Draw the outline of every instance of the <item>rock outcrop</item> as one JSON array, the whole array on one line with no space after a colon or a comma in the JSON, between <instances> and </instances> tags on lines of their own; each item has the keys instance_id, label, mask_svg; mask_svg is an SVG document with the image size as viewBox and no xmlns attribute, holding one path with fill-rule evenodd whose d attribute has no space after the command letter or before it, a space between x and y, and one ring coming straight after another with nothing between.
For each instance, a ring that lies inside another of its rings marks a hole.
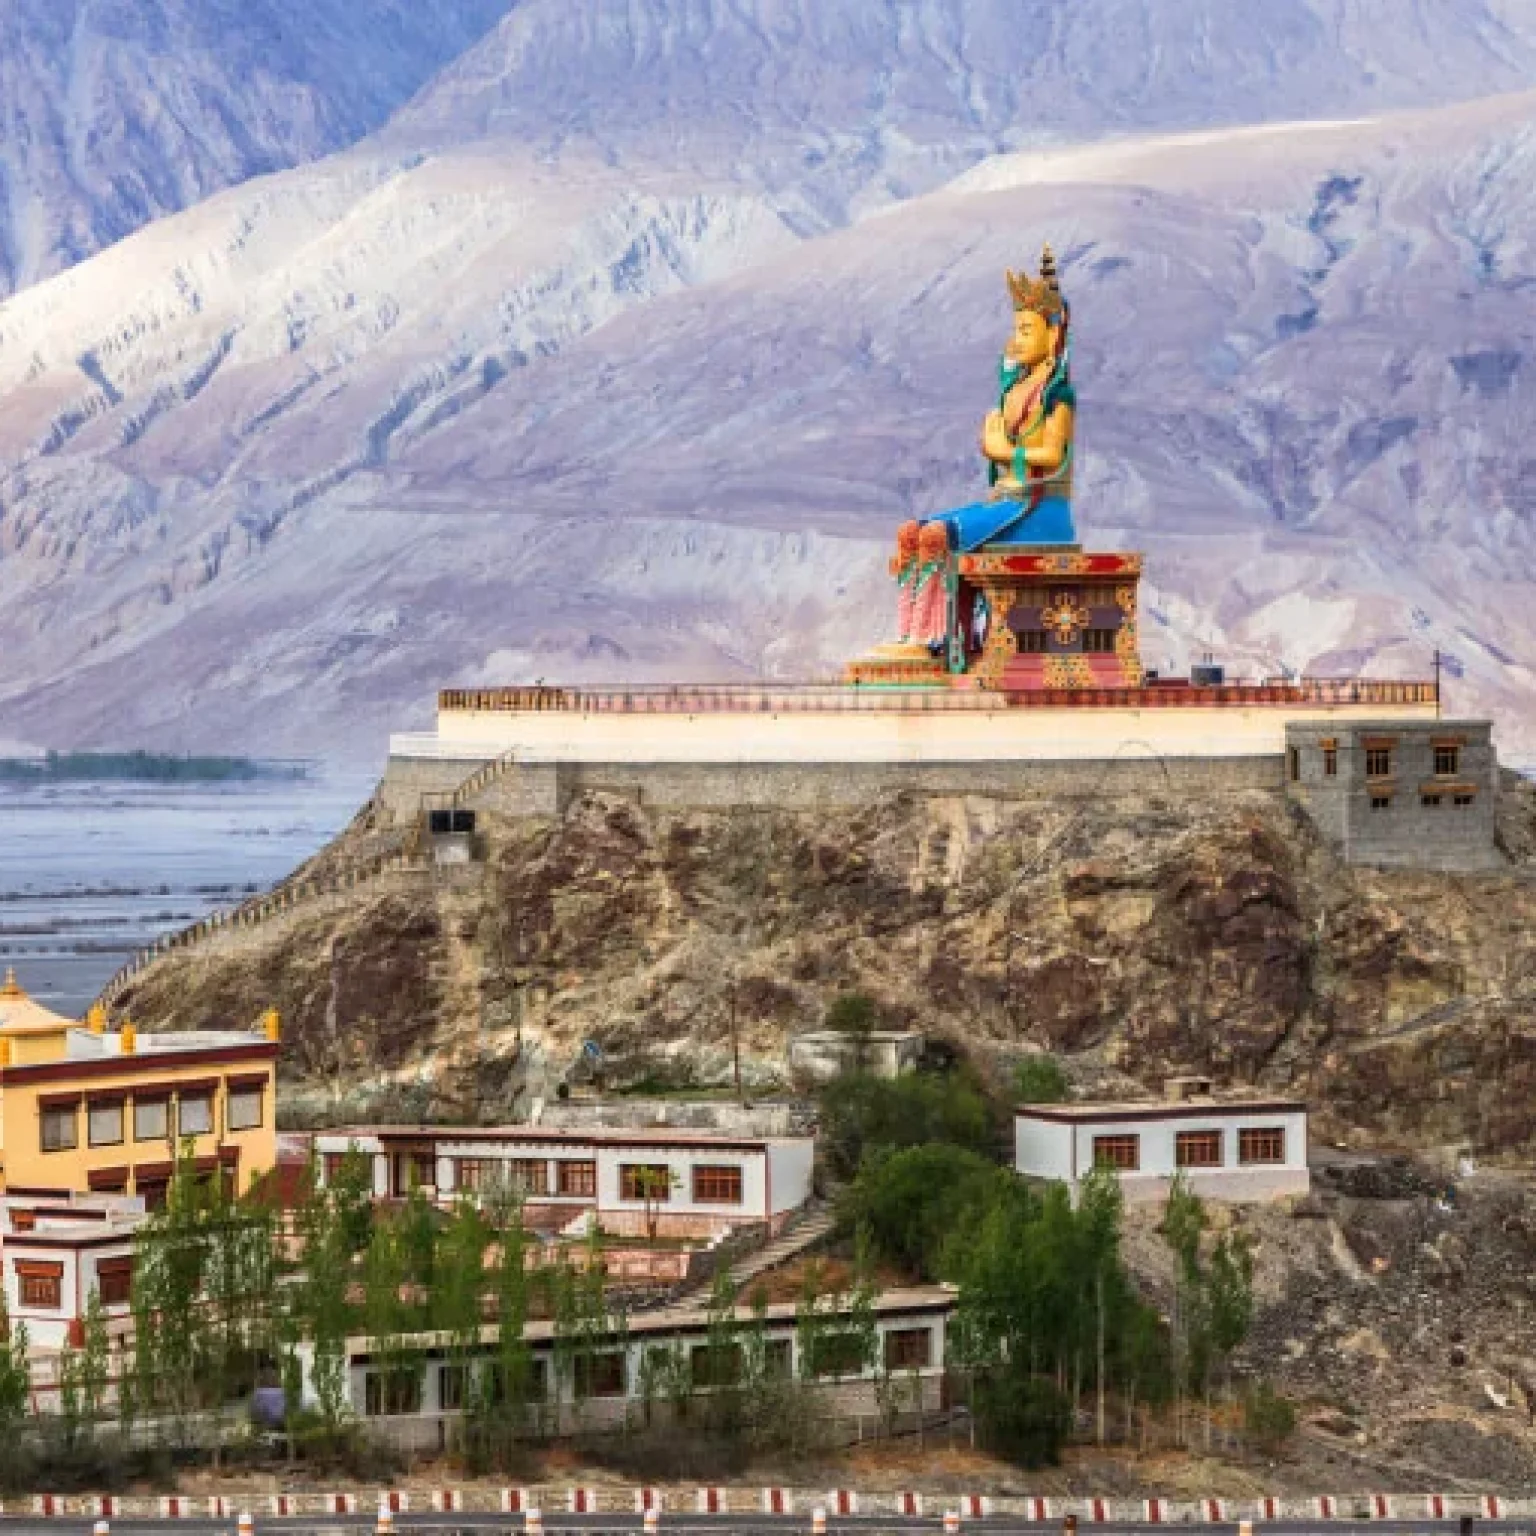
<instances>
[{"instance_id":1,"label":"rock outcrop","mask_svg":"<svg viewBox=\"0 0 1536 1536\"><path fill-rule=\"evenodd\" d=\"M870 992L890 1026L919 1028L992 1065L1035 1047L1057 1052L1083 1087L1120 1091L1182 1070L1309 1096L1322 1137L1420 1149L1464 1145L1487 1157L1536 1145L1536 889L1528 862L1536 820L1531 792L1510 779L1501 816L1509 869L1480 876L1376 872L1343 867L1299 812L1267 794L1196 803L1180 795L1082 804L891 796L848 812L664 811L601 795L578 800L561 820L508 820L481 813L477 862L360 887L352 901L315 903L211 945L171 953L138 975L120 1005L143 1024L195 1026L268 1002L285 1012L290 1101L305 1118L354 1112L382 1094L393 1110L497 1118L581 1070L582 1045L597 1040L609 1084L728 1082L735 1036L747 1082L760 1086L783 1080L786 1036L819 1023L828 999L846 989ZM362 817L318 863L341 867L377 836Z\"/></svg>"}]
</instances>

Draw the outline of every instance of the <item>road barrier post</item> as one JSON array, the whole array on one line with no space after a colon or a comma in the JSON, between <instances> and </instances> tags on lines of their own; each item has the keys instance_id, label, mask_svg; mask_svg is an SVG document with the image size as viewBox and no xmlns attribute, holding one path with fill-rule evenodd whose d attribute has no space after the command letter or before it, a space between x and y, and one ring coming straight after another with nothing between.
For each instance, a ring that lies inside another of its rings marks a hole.
<instances>
[{"instance_id":1,"label":"road barrier post","mask_svg":"<svg viewBox=\"0 0 1536 1536\"><path fill-rule=\"evenodd\" d=\"M1253 1536L1253 1523L1249 1520L1244 1520L1239 1522L1238 1531L1238 1536Z\"/></svg>"},{"instance_id":2,"label":"road barrier post","mask_svg":"<svg viewBox=\"0 0 1536 1536\"><path fill-rule=\"evenodd\" d=\"M110 1536L110 1527L109 1522L105 1519L99 1519L94 1523L93 1530L93 1536Z\"/></svg>"},{"instance_id":3,"label":"road barrier post","mask_svg":"<svg viewBox=\"0 0 1536 1536\"><path fill-rule=\"evenodd\" d=\"M1063 1536L1077 1536L1078 1524L1078 1516L1074 1513L1068 1513L1064 1516L1062 1526Z\"/></svg>"},{"instance_id":4,"label":"road barrier post","mask_svg":"<svg viewBox=\"0 0 1536 1536\"><path fill-rule=\"evenodd\" d=\"M252 1515L247 1511L242 1511L237 1518L237 1536L254 1536L254 1523Z\"/></svg>"},{"instance_id":5,"label":"road barrier post","mask_svg":"<svg viewBox=\"0 0 1536 1536\"><path fill-rule=\"evenodd\" d=\"M827 1514L825 1508L819 1505L813 1509L811 1527L812 1536L826 1536L827 1528Z\"/></svg>"},{"instance_id":6,"label":"road barrier post","mask_svg":"<svg viewBox=\"0 0 1536 1536\"><path fill-rule=\"evenodd\" d=\"M542 1513L537 1507L531 1507L525 1512L524 1536L543 1536Z\"/></svg>"},{"instance_id":7,"label":"road barrier post","mask_svg":"<svg viewBox=\"0 0 1536 1536\"><path fill-rule=\"evenodd\" d=\"M393 1513L386 1498L381 1497L377 1515L375 1531L377 1536L394 1536L394 1524Z\"/></svg>"},{"instance_id":8,"label":"road barrier post","mask_svg":"<svg viewBox=\"0 0 1536 1536\"><path fill-rule=\"evenodd\" d=\"M960 1516L958 1510L952 1509L946 1511L943 1517L943 1527L945 1536L958 1536L960 1528Z\"/></svg>"},{"instance_id":9,"label":"road barrier post","mask_svg":"<svg viewBox=\"0 0 1536 1536\"><path fill-rule=\"evenodd\" d=\"M645 1508L643 1519L643 1525L645 1536L656 1536L660 1528L659 1510L653 1503Z\"/></svg>"}]
</instances>

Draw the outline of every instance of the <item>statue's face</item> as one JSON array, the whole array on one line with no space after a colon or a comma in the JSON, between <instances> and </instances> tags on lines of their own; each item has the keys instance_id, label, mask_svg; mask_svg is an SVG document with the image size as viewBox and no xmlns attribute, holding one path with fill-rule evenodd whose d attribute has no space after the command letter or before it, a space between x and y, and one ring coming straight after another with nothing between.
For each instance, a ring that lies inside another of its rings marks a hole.
<instances>
[{"instance_id":1,"label":"statue's face","mask_svg":"<svg viewBox=\"0 0 1536 1536\"><path fill-rule=\"evenodd\" d=\"M1035 367L1051 356L1053 349L1053 329L1045 317L1032 310L1021 310L1016 313L1014 332L1007 346L1007 353L1011 360L1029 368Z\"/></svg>"}]
</instances>

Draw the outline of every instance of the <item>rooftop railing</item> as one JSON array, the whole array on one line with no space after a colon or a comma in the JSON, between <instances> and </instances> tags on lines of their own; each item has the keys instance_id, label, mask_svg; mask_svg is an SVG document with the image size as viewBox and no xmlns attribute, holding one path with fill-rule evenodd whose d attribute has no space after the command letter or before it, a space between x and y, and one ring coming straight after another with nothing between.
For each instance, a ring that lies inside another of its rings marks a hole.
<instances>
[{"instance_id":1,"label":"rooftop railing","mask_svg":"<svg viewBox=\"0 0 1536 1536\"><path fill-rule=\"evenodd\" d=\"M955 687L902 688L836 683L760 686L745 684L641 685L619 688L518 687L444 690L439 693L439 710L486 713L642 714L765 713L982 713L1016 709L1102 708L1135 709L1254 706L1344 706L1435 705L1439 688L1433 680L1306 679L1239 681L1199 686L1184 680L1154 681L1139 687L1013 691Z\"/></svg>"}]
</instances>

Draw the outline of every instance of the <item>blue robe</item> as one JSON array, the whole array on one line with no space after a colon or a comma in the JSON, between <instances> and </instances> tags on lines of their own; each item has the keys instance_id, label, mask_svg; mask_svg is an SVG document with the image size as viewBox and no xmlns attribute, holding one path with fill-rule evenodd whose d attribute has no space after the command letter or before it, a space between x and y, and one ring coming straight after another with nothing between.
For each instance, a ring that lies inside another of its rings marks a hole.
<instances>
[{"instance_id":1,"label":"blue robe","mask_svg":"<svg viewBox=\"0 0 1536 1536\"><path fill-rule=\"evenodd\" d=\"M1044 498L1031 509L1028 502L1019 500L977 502L937 514L922 521L944 523L948 530L951 549L968 554L984 545L1006 551L1013 549L1024 551L1046 547L1072 546L1078 543L1069 498L1057 496Z\"/></svg>"}]
</instances>

